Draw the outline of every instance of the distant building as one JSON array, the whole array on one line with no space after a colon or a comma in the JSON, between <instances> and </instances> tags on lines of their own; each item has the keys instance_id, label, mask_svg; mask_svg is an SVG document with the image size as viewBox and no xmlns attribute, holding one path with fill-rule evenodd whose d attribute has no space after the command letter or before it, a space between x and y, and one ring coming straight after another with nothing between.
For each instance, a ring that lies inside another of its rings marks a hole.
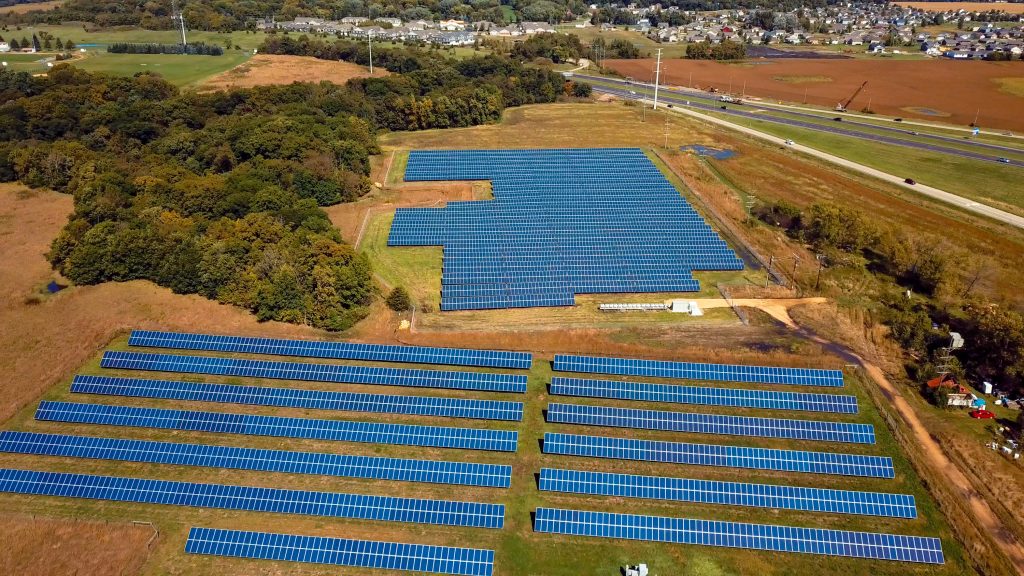
<instances>
[{"instance_id":1,"label":"distant building","mask_svg":"<svg viewBox=\"0 0 1024 576\"><path fill-rule=\"evenodd\" d=\"M0 42L0 53L6 53L11 51L11 48L8 42Z\"/></svg>"}]
</instances>

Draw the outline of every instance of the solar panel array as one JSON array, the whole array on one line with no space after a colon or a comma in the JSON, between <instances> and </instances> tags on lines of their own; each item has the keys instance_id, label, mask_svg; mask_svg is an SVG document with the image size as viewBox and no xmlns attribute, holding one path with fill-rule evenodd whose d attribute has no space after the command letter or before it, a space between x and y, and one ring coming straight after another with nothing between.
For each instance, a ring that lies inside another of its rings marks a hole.
<instances>
[{"instance_id":1,"label":"solar panel array","mask_svg":"<svg viewBox=\"0 0 1024 576\"><path fill-rule=\"evenodd\" d=\"M186 382L97 376L75 375L70 392L108 395L283 407L431 416L478 419L517 421L522 420L523 406L521 402L356 393Z\"/></svg>"},{"instance_id":2,"label":"solar panel array","mask_svg":"<svg viewBox=\"0 0 1024 576\"><path fill-rule=\"evenodd\" d=\"M664 500L705 504L728 505L784 509L813 512L878 516L912 519L917 517L915 498L911 495L853 491L665 477L542 468L539 483L540 490L579 494Z\"/></svg>"},{"instance_id":3,"label":"solar panel array","mask_svg":"<svg viewBox=\"0 0 1024 576\"><path fill-rule=\"evenodd\" d=\"M40 403L35 415L37 420L181 430L339 441L515 452L518 438L518 431L428 426L295 418L214 412L189 411L44 401Z\"/></svg>"},{"instance_id":4,"label":"solar panel array","mask_svg":"<svg viewBox=\"0 0 1024 576\"><path fill-rule=\"evenodd\" d=\"M848 423L688 413L632 409L602 406L550 403L547 412L547 422L600 426L723 435L732 435L803 440L871 444L875 442L874 427L868 424Z\"/></svg>"},{"instance_id":5,"label":"solar panel array","mask_svg":"<svg viewBox=\"0 0 1024 576\"><path fill-rule=\"evenodd\" d=\"M511 466L505 465L421 460L245 448L225 446L207 445L5 431L0 433L0 452L123 461L274 472L308 474L358 478L502 488L509 488L511 479Z\"/></svg>"},{"instance_id":6,"label":"solar panel array","mask_svg":"<svg viewBox=\"0 0 1024 576\"><path fill-rule=\"evenodd\" d=\"M267 361L198 356L185 356L113 351L106 351L101 361L101 367L106 368L157 371L326 382L418 387L525 393L527 376L519 374L500 374L342 365Z\"/></svg>"},{"instance_id":7,"label":"solar panel array","mask_svg":"<svg viewBox=\"0 0 1024 576\"><path fill-rule=\"evenodd\" d=\"M185 545L185 553L208 555L335 565L463 576L493 576L494 551L490 550L307 536L192 527Z\"/></svg>"},{"instance_id":8,"label":"solar panel array","mask_svg":"<svg viewBox=\"0 0 1024 576\"><path fill-rule=\"evenodd\" d=\"M647 360L604 357L595 357L555 354L553 366L554 371L594 373L635 376L769 384L785 384L815 386L840 387L844 385L842 371L804 368L772 367Z\"/></svg>"},{"instance_id":9,"label":"solar panel array","mask_svg":"<svg viewBox=\"0 0 1024 576\"><path fill-rule=\"evenodd\" d=\"M936 564L945 563L940 542L937 538L744 523L701 520L574 510L537 508L534 529L538 532L650 541L784 552L789 552Z\"/></svg>"},{"instance_id":10,"label":"solar panel array","mask_svg":"<svg viewBox=\"0 0 1024 576\"><path fill-rule=\"evenodd\" d=\"M643 440L554 433L544 433L543 448L544 453L589 457L754 469L882 478L893 478L895 474L891 458L887 457L745 447Z\"/></svg>"},{"instance_id":11,"label":"solar panel array","mask_svg":"<svg viewBox=\"0 0 1024 576\"><path fill-rule=\"evenodd\" d=\"M492 504L365 495L198 483L10 469L0 469L0 492L133 502L234 510L242 510L344 518L500 529L504 523L504 505Z\"/></svg>"},{"instance_id":12,"label":"solar panel array","mask_svg":"<svg viewBox=\"0 0 1024 576\"><path fill-rule=\"evenodd\" d=\"M529 369L532 364L532 354L524 352L369 344L342 342L308 341L253 337L227 336L140 330L133 330L129 339L129 345L178 349L294 356L350 360L395 362L517 369Z\"/></svg>"},{"instance_id":13,"label":"solar panel array","mask_svg":"<svg viewBox=\"0 0 1024 576\"><path fill-rule=\"evenodd\" d=\"M697 405L839 413L854 414L858 412L856 396L777 391L688 386L606 380L594 380L560 377L552 377L550 393L554 395L672 403Z\"/></svg>"},{"instance_id":14,"label":"solar panel array","mask_svg":"<svg viewBox=\"0 0 1024 576\"><path fill-rule=\"evenodd\" d=\"M388 239L389 246L444 246L441 310L459 310L573 305L577 293L679 292L699 290L699 283L691 276L691 270L742 270L742 262L639 149L565 149L557 150L514 150L410 151L405 174L406 181L491 180L493 201L449 202L445 208L397 208Z\"/></svg>"}]
</instances>

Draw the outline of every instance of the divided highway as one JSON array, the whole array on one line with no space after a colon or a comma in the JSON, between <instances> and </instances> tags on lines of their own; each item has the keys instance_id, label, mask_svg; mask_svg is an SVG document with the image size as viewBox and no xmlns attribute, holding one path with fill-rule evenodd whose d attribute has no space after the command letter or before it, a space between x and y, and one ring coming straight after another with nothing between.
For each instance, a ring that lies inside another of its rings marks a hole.
<instances>
[{"instance_id":1,"label":"divided highway","mask_svg":"<svg viewBox=\"0 0 1024 576\"><path fill-rule=\"evenodd\" d=\"M978 152L905 139L838 126L830 126L803 120L770 115L780 110L749 104L738 105L720 102L713 96L692 92L682 94L662 88L659 92L659 101L674 105L684 105L691 108L844 136L891 145L901 146L981 161L1006 164L1024 168L1024 161L1009 157L1007 162L1001 162L999 154L981 152L980 149L991 149L1024 154L1024 150L937 135L919 134L914 137L953 142L979 148ZM575 73L574 77L590 82L595 91L632 99L650 98L653 88L646 84L631 83L621 80ZM882 131L903 133L907 131L860 122L843 120L842 124L869 128ZM820 121L829 119L823 116L786 110L786 114L811 118ZM737 106L753 110L738 109Z\"/></svg>"}]
</instances>

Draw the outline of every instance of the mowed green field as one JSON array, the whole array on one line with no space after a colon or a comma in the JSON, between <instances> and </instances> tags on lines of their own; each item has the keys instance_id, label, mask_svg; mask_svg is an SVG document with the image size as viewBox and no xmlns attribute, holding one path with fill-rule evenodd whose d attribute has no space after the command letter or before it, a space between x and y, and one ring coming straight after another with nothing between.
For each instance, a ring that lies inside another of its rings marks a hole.
<instances>
[{"instance_id":1,"label":"mowed green field","mask_svg":"<svg viewBox=\"0 0 1024 576\"><path fill-rule=\"evenodd\" d=\"M165 373L158 374L99 369L99 354L80 373L310 389L525 401L525 419L517 423L369 414L70 394L70 376L43 396L49 400L299 417L519 430L519 448L515 454L393 446L34 421L35 405L29 405L3 427L14 430L320 452L510 464L514 472L511 490L475 488L192 467L8 454L0 454L1 467L226 484L501 503L506 505L506 527L501 530L473 529L74 499L0 494L0 504L6 511L117 521L143 520L155 522L161 534L152 551L145 574L237 574L264 573L321 574L321 567L184 555L183 546L189 527L202 526L485 548L496 550L496 575L546 575L616 574L620 564L646 562L654 574L690 575L741 574L950 575L972 573L939 512L871 404L858 375L847 373L845 389L812 390L857 395L860 405L860 415L817 414L548 397L546 387L552 375L549 355L535 357L526 395L349 385ZM542 534L532 532L531 513L539 506L825 528L934 536L942 538L947 564L939 567L880 561ZM914 520L822 514L767 509L572 495L539 492L535 477L542 467L563 468L718 480L914 494L920 516ZM897 478L888 480L567 457L543 454L539 443L545 431L663 440L892 456ZM543 412L549 400L639 408L871 423L876 427L877 445L857 445L545 424ZM127 349L125 337L112 342L109 349ZM795 386L764 386L768 389L793 390ZM739 384L714 383L721 387L744 388Z\"/></svg>"},{"instance_id":2,"label":"mowed green field","mask_svg":"<svg viewBox=\"0 0 1024 576\"><path fill-rule=\"evenodd\" d=\"M106 45L120 42L139 43L177 43L181 37L173 31L151 31L139 29L116 29L88 32L81 27L68 25L54 26L41 25L33 27L25 27L19 32L27 36L43 31L63 40L71 40L86 50L85 54L78 53L70 64L88 71L115 75L128 76L141 72L159 73L172 83L181 86L193 85L207 78L237 66L249 58L253 51L264 40L264 34L239 32L225 33L201 32L188 32L189 42L203 42L223 46L230 40L232 47L221 56L204 56L153 54L111 54L106 51ZM12 70L45 73L48 67L42 60L51 54L19 54L2 56Z\"/></svg>"}]
</instances>

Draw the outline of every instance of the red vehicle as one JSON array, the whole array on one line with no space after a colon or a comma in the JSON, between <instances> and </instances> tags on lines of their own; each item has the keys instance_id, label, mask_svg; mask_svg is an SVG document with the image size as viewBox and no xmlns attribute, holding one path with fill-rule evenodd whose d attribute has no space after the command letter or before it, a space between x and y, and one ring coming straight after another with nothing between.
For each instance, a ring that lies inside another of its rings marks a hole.
<instances>
[{"instance_id":1,"label":"red vehicle","mask_svg":"<svg viewBox=\"0 0 1024 576\"><path fill-rule=\"evenodd\" d=\"M969 412L969 416L973 418L980 419L991 419L995 418L995 414L990 411L982 409L977 409Z\"/></svg>"}]
</instances>

